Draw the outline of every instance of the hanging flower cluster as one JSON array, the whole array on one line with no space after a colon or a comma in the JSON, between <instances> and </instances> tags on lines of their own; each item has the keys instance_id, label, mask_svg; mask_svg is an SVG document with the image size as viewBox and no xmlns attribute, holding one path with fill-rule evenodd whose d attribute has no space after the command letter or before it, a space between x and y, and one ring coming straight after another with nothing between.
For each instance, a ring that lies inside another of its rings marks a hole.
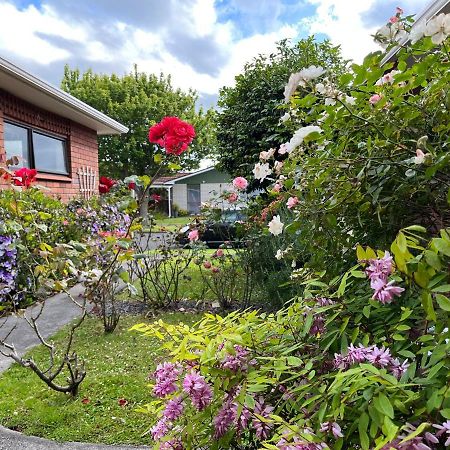
<instances>
[{"instance_id":1,"label":"hanging flower cluster","mask_svg":"<svg viewBox=\"0 0 450 450\"><path fill-rule=\"evenodd\" d=\"M36 169L29 169L24 167L15 171L11 174L10 172L4 172L3 178L7 180L12 182L15 186L21 186L26 189L30 188L32 184L36 181L37 172Z\"/></svg>"},{"instance_id":2,"label":"hanging flower cluster","mask_svg":"<svg viewBox=\"0 0 450 450\"><path fill-rule=\"evenodd\" d=\"M384 304L389 303L393 300L394 296L400 296L404 289L398 286L396 286L394 281L388 281L388 278L391 274L393 270L393 259L387 250L384 256L378 259L372 259L368 261L369 265L366 269L366 274L370 280L371 287L375 290L372 298L377 300Z\"/></svg>"},{"instance_id":3,"label":"hanging flower cluster","mask_svg":"<svg viewBox=\"0 0 450 450\"><path fill-rule=\"evenodd\" d=\"M195 128L190 124L183 121L177 117L166 117L150 128L148 137L150 142L155 143L164 148L168 154L180 155L186 150L195 137Z\"/></svg>"},{"instance_id":4,"label":"hanging flower cluster","mask_svg":"<svg viewBox=\"0 0 450 450\"><path fill-rule=\"evenodd\" d=\"M407 359L401 363L398 358L393 358L389 350L383 346L379 347L375 345L364 347L361 343L357 346L350 344L347 350L346 354L334 354L334 363L336 368L341 369L348 369L351 365L360 363L367 362L379 368L387 368L398 380L405 373L409 366Z\"/></svg>"},{"instance_id":5,"label":"hanging flower cluster","mask_svg":"<svg viewBox=\"0 0 450 450\"><path fill-rule=\"evenodd\" d=\"M18 274L17 263L17 250L14 245L13 238L9 236L0 235L0 303L9 302L14 302L17 300L16 287L16 278Z\"/></svg>"}]
</instances>

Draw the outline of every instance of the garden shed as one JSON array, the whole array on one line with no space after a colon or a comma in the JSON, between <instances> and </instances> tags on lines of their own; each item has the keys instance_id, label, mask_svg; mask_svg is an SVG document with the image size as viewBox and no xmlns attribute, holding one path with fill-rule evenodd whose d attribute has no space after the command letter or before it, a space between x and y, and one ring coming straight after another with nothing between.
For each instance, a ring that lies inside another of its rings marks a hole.
<instances>
[{"instance_id":1,"label":"garden shed","mask_svg":"<svg viewBox=\"0 0 450 450\"><path fill-rule=\"evenodd\" d=\"M5 164L6 160L14 156L18 157L21 167L36 169L38 183L49 188L49 192L65 201L78 196L88 197L98 192L98 135L116 135L128 132L128 128L65 92L32 75L8 61L0 57L0 164Z\"/></svg>"},{"instance_id":2,"label":"garden shed","mask_svg":"<svg viewBox=\"0 0 450 450\"><path fill-rule=\"evenodd\" d=\"M152 187L167 190L167 201L168 205L167 210L169 217L173 216L174 210L179 209L187 211L190 214L196 214L200 212L201 204L215 202L219 196L225 192L233 190L229 173L221 172L214 167L209 167L191 173L185 172L180 173L170 176L160 177L154 180Z\"/></svg>"}]
</instances>

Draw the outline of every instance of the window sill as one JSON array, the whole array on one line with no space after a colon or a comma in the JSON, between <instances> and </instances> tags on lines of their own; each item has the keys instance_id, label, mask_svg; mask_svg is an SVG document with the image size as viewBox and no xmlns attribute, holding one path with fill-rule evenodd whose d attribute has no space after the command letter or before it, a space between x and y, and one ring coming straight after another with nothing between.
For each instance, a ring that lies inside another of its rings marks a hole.
<instances>
[{"instance_id":1,"label":"window sill","mask_svg":"<svg viewBox=\"0 0 450 450\"><path fill-rule=\"evenodd\" d=\"M39 180L54 181L58 181L71 183L73 178L68 175L50 174L42 173L38 173L36 177Z\"/></svg>"}]
</instances>

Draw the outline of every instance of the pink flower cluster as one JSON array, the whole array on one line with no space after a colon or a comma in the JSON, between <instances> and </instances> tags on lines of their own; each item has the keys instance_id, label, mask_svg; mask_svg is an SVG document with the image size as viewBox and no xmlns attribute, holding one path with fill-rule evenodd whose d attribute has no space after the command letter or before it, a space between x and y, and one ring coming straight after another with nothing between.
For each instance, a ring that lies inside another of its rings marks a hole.
<instances>
[{"instance_id":1,"label":"pink flower cluster","mask_svg":"<svg viewBox=\"0 0 450 450\"><path fill-rule=\"evenodd\" d=\"M278 442L276 447L280 450L315 450L330 449L325 443L318 443L310 442L298 436L294 436L291 442L287 442L287 437L285 436ZM306 429L304 433L313 434L312 430Z\"/></svg>"},{"instance_id":2,"label":"pink flower cluster","mask_svg":"<svg viewBox=\"0 0 450 450\"><path fill-rule=\"evenodd\" d=\"M235 354L231 354L227 355L221 365L222 368L231 370L232 372L245 371L248 369L248 357L249 353L247 349L239 345L234 345Z\"/></svg>"},{"instance_id":3,"label":"pink flower cluster","mask_svg":"<svg viewBox=\"0 0 450 450\"><path fill-rule=\"evenodd\" d=\"M348 369L351 365L366 362L370 363L379 368L387 368L398 380L405 373L409 366L409 364L406 359L402 364L397 358L393 358L389 350L383 346L379 347L375 345L365 347L361 344L355 347L353 344L350 344L345 355L343 354L334 354L334 363L336 368L341 369Z\"/></svg>"},{"instance_id":4,"label":"pink flower cluster","mask_svg":"<svg viewBox=\"0 0 450 450\"><path fill-rule=\"evenodd\" d=\"M200 411L210 404L212 400L212 391L210 385L205 381L204 377L194 370L187 374L183 382L183 389L189 396L194 406Z\"/></svg>"},{"instance_id":5,"label":"pink flower cluster","mask_svg":"<svg viewBox=\"0 0 450 450\"><path fill-rule=\"evenodd\" d=\"M213 420L214 430L215 428L214 437L218 439L224 436L230 427L236 420L237 406L234 402L232 398L228 398L224 403Z\"/></svg>"},{"instance_id":6,"label":"pink flower cluster","mask_svg":"<svg viewBox=\"0 0 450 450\"><path fill-rule=\"evenodd\" d=\"M162 398L170 394L174 393L177 389L176 383L180 370L178 366L170 362L166 362L158 365L154 374L156 381L153 391L154 395Z\"/></svg>"},{"instance_id":7,"label":"pink flower cluster","mask_svg":"<svg viewBox=\"0 0 450 450\"><path fill-rule=\"evenodd\" d=\"M384 256L378 259L372 259L368 261L369 265L366 269L366 274L370 280L370 286L375 290L372 298L379 301L383 304L389 303L393 300L394 296L400 296L404 289L398 286L395 286L394 281L388 281L389 276L393 270L393 259L387 250Z\"/></svg>"},{"instance_id":8,"label":"pink flower cluster","mask_svg":"<svg viewBox=\"0 0 450 450\"><path fill-rule=\"evenodd\" d=\"M252 421L252 424L255 430L258 439L267 439L272 428L273 424L269 422L263 422L255 416ZM266 404L263 397L259 397L255 403L254 413L264 418L269 418L269 415L273 413L274 407L268 404Z\"/></svg>"},{"instance_id":9,"label":"pink flower cluster","mask_svg":"<svg viewBox=\"0 0 450 450\"><path fill-rule=\"evenodd\" d=\"M335 438L340 438L344 437L342 433L341 428L338 423L334 422L325 422L321 424L320 432L324 432L329 433L331 432Z\"/></svg>"}]
</instances>

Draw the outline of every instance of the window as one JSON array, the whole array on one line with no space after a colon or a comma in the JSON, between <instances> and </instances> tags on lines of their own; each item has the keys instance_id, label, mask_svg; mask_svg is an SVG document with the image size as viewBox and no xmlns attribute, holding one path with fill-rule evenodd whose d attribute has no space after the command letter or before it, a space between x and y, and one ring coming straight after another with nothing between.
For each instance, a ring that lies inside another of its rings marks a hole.
<instances>
[{"instance_id":1,"label":"window","mask_svg":"<svg viewBox=\"0 0 450 450\"><path fill-rule=\"evenodd\" d=\"M201 200L200 185L187 185L187 202L188 212L191 214L197 214L200 212Z\"/></svg>"},{"instance_id":2,"label":"window","mask_svg":"<svg viewBox=\"0 0 450 450\"><path fill-rule=\"evenodd\" d=\"M64 139L49 135L25 126L15 124L5 121L4 128L6 158L9 159L14 156L18 156L21 167L35 168L39 172L68 175L66 151L66 142Z\"/></svg>"}]
</instances>

